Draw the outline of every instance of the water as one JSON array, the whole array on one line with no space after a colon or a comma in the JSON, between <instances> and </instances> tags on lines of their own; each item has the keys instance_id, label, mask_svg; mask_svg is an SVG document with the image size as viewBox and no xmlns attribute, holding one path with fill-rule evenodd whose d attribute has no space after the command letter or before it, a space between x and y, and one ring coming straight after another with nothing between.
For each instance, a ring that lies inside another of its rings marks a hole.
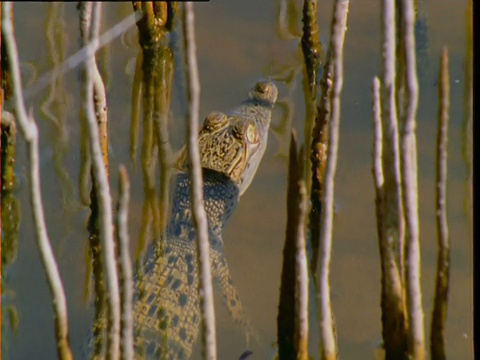
<instances>
[{"instance_id":1,"label":"water","mask_svg":"<svg viewBox=\"0 0 480 360\"><path fill-rule=\"evenodd\" d=\"M372 77L381 73L379 2L363 0L351 2L345 46L339 157L335 189L338 208L334 224L331 287L341 358L371 358L381 340L380 301L380 275L371 169L372 138L371 91ZM449 359L473 359L472 240L465 203L467 170L462 158L464 109L465 17L467 1L420 2L419 10L426 20L426 38L420 43L420 104L418 112L419 199L423 298L427 340L429 332L436 262L436 232L434 214L434 187L438 60L443 46L448 47L450 57L451 99L449 142L448 212L451 244L451 274L447 328L447 354ZM249 348L257 359L271 358L274 350L282 250L286 223L286 155L288 131L271 133L267 151L251 186L243 196L224 234L226 256L243 304L260 333L261 341L247 346L241 331L233 325L218 296L216 296L219 358L237 358ZM62 78L63 90L59 90L50 109L45 103L50 92L49 87L29 98L27 106L32 108L40 130L42 189L47 225L65 288L68 304L71 346L76 358L82 358L82 346L93 316L92 307L84 301L87 233L85 227L88 211L79 201L77 179L79 171L80 99L79 71L75 69ZM197 46L201 89L201 119L212 110L225 111L239 104L251 86L260 78L283 71L288 66L299 66L298 39L285 40L276 35L278 2L248 0L241 3L213 1L195 4ZM51 300L35 242L26 177L26 155L24 141L19 140L16 173L21 184L16 192L22 212L17 258L4 274L3 306L13 305L18 313L19 323L16 335L9 328L5 316L3 339L6 359L50 359L56 357ZM130 65L137 54L136 29L132 28L124 37L113 41L102 54L106 60L110 142L110 161L112 192L116 200L117 168L120 163L126 164L132 184L129 224L133 256L140 227L143 196L142 174L139 166L134 170L129 155L129 131L133 74ZM52 68L55 52L47 40L47 21L54 5L43 3L15 3L15 28L24 74L30 84ZM65 3L62 11L50 17L59 31L51 44L58 50L63 45L63 60L78 50L79 38L77 11L74 3ZM272 127L276 129L294 127L303 142L304 105L300 76L293 87L279 84L280 98L288 98L294 105L292 123L286 122L279 107L274 112ZM171 111L172 146L177 150L183 142L185 106L183 65L177 63ZM111 27L132 12L131 3L109 3L104 6L105 27ZM324 43L328 40L332 2L325 1L318 4L320 36ZM311 355L318 359L318 333L314 325L311 330ZM199 358L200 348L197 344L193 358Z\"/></svg>"}]
</instances>

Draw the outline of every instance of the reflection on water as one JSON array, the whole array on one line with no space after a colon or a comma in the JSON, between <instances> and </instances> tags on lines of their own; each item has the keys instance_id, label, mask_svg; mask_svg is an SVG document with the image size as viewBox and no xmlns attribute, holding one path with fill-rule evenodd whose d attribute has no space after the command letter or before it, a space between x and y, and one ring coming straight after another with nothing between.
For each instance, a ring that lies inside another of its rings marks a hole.
<instances>
[{"instance_id":1,"label":"reflection on water","mask_svg":"<svg viewBox=\"0 0 480 360\"><path fill-rule=\"evenodd\" d=\"M342 213L335 219L331 281L333 308L336 319L340 356L347 358L371 358L381 338L379 300L379 268L371 174L371 78L380 72L379 3L371 1L351 2L345 49L345 70L339 155L336 183L337 201L342 205ZM465 52L465 14L467 0L453 2L419 2L421 15L426 17L428 41L425 81L421 81L418 123L419 180L422 259L422 278L426 323L430 322L436 250L434 214L434 159L437 89L433 86L439 52L444 45L449 47L451 77L461 82L451 84L452 98L449 155L448 212L452 243L451 286L446 333L448 358L472 359L471 239L469 235L470 227L463 213L464 187L470 183L461 153L463 79L464 59L472 56ZM276 335L276 319L285 219L285 162L273 156L281 149L287 149L288 136L269 143L263 160L249 190L245 193L223 235L225 256L243 304L251 316L253 326L259 330L261 342L250 344L255 358L269 358ZM296 64L298 39L281 40L276 33L277 2L241 1L196 3L197 48L202 89L201 117L205 117L209 110L230 108L260 76L262 69L273 69L276 64ZM16 295L9 300L18 310L18 336L7 328L4 334L11 359L37 358L50 359L55 355L50 297L37 252L29 209L28 188L24 187L17 193L23 215L20 224L17 260L8 266L6 284ZM53 163L47 160L42 166L42 189L46 205L47 222L67 295L72 348L77 358L82 358L81 347L91 322L92 310L82 302L83 284L86 270L83 260L86 235L85 226L86 212L61 202L61 181ZM110 46L111 75L108 94L110 146L115 156L111 156L111 166L131 161L128 143L133 78L124 74L128 59L137 56L137 51L116 40ZM51 69L45 54L47 43L44 31L50 5L15 3L16 32L20 56L24 63L33 63L41 75ZM78 176L79 127L78 111L79 80L73 72L63 79L64 88L73 98L69 107L59 102L68 133L69 145L63 159L64 169L73 180ZM305 108L301 86L279 86L280 97L291 103L290 122L283 122L276 109L271 126L286 134L295 126L301 142ZM217 306L217 319L219 358L230 358L245 351L245 339L232 324L230 317L222 306ZM132 180L131 234L139 235L142 228L142 209L146 198L143 172L130 165L128 169ZM78 22L75 4L64 4L65 31L71 40L65 46L64 52L71 54L77 50ZM171 139L183 139L183 99L173 96L169 113ZM54 145L57 130L38 116L42 151L46 154ZM318 3L320 39L328 38L332 1ZM106 23L113 24L132 12L130 3L105 6ZM25 147L21 140L18 145L16 171L19 177L25 173ZM49 92L45 92L28 99L36 115ZM160 184L158 174L148 173L156 189ZM300 72L292 74L292 84L300 84ZM312 357L318 358L315 341L310 348ZM139 132L143 139L146 124L140 123ZM174 71L173 84L181 87L180 81ZM198 358L199 348L193 346L193 358ZM152 230L148 230L146 242L153 238ZM319 337L313 325L311 338ZM111 184L116 182L116 174L112 174ZM137 243L130 248L133 255Z\"/></svg>"}]
</instances>

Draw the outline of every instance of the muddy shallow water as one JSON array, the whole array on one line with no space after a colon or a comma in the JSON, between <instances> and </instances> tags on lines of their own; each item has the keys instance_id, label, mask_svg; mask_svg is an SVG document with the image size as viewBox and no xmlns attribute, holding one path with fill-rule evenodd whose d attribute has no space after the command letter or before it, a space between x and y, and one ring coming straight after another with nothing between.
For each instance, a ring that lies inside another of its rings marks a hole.
<instances>
[{"instance_id":1,"label":"muddy shallow water","mask_svg":"<svg viewBox=\"0 0 480 360\"><path fill-rule=\"evenodd\" d=\"M351 1L345 44L339 156L335 186L336 212L334 223L331 288L341 359L371 359L381 340L380 299L380 269L377 243L371 161L373 132L371 108L371 79L381 71L379 2L371 0ZM429 334L436 262L436 231L434 213L434 189L438 60L443 46L447 46L450 54L451 101L449 139L448 215L451 244L451 283L446 333L448 359L473 359L472 238L465 202L467 191L467 167L461 152L466 140L463 132L466 41L466 0L419 1L419 16L423 18L424 31L419 39L420 102L418 112L419 199L423 300L427 340ZM253 359L271 359L275 352L277 307L286 218L286 153L290 129L295 128L303 142L304 105L300 72L293 84L278 83L280 98L292 104L293 116L289 121L279 105L275 110L267 150L252 185L241 198L237 209L224 232L225 252L232 275L245 307L260 335L260 341L247 344L241 330L234 326L220 299L216 297L219 359L238 358L247 348L253 351ZM40 132L42 189L48 229L67 295L71 343L75 358L83 358L82 347L94 312L85 299L86 250L87 234L85 227L88 211L79 201L78 189L80 125L79 121L80 73L76 68L63 77L63 88L57 91L47 88L27 99L27 105L32 107ZM279 1L199 2L195 6L197 50L201 88L201 119L212 110L227 111L244 99L248 90L258 79L278 74L289 68L302 66L298 38L282 39L277 32ZM56 357L51 300L35 242L26 175L25 143L20 139L17 151L17 196L22 210L17 258L5 271L2 305L16 308L19 328L12 332L5 316L2 344L5 359L51 359ZM116 199L117 169L119 164L126 164L132 184L129 224L133 256L140 229L143 194L141 169L132 165L129 153L130 99L135 59L139 49L134 26L122 37L113 41L100 55L105 71L109 112L109 143L112 192ZM75 4L15 3L15 27L25 87L54 66L55 51L63 51L64 59L75 52L79 45L78 16ZM178 149L183 144L185 113L184 67L180 56L175 71L170 120L173 148ZM109 3L104 6L104 30L132 12L131 3ZM332 1L320 1L318 7L320 37L324 45L328 42ZM318 359L318 329L312 323L310 338L311 356ZM201 358L198 343L193 358ZM49 104L49 94L56 100ZM299 17L296 29L302 28ZM175 56L182 54L174 48Z\"/></svg>"}]
</instances>

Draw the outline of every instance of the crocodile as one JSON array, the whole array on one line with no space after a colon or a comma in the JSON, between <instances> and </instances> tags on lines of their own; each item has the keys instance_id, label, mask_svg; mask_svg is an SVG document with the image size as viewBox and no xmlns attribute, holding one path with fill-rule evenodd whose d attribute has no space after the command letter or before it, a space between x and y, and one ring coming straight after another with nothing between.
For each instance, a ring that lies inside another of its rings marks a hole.
<instances>
[{"instance_id":1,"label":"crocodile","mask_svg":"<svg viewBox=\"0 0 480 360\"><path fill-rule=\"evenodd\" d=\"M190 183L185 147L179 159L180 171L176 177L172 209L168 226L158 241L149 246L143 266L136 270L134 304L134 337L136 358L161 359L188 359L198 336L200 322L195 234L190 207ZM220 289L224 301L234 321L242 326L248 335L256 334L241 304L239 295L233 282L223 250L222 231L237 205L240 197L250 186L266 148L273 106L277 98L277 88L272 82L262 81L253 87L245 101L228 113L212 112L204 120L198 139L203 177L204 205L208 223L212 277Z\"/></svg>"}]
</instances>

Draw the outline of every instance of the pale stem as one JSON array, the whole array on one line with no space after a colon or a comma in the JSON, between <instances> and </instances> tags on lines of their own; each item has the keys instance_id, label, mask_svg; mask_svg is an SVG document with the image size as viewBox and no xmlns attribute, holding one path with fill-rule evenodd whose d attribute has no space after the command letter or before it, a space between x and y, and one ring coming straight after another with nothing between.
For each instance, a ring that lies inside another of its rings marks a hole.
<instances>
[{"instance_id":1,"label":"pale stem","mask_svg":"<svg viewBox=\"0 0 480 360\"><path fill-rule=\"evenodd\" d=\"M86 107L85 111L87 120L90 149L92 156L94 176L94 181L99 204L99 222L102 251L105 267L105 275L107 287L107 310L108 314L107 329L107 359L118 359L119 355L120 335L120 299L118 277L115 258L115 248L113 236L113 218L110 192L107 173L102 155L102 150L100 144L100 138L95 109L94 95L95 59L94 49L98 49L98 34L92 32L90 36L92 46L87 47L88 51L88 55L86 63ZM98 30L98 26L94 23L100 19L98 11L100 4L94 2L93 5L91 31Z\"/></svg>"},{"instance_id":2,"label":"pale stem","mask_svg":"<svg viewBox=\"0 0 480 360\"><path fill-rule=\"evenodd\" d=\"M421 272L418 203L417 159L416 138L416 115L418 103L418 83L416 67L414 24L414 14L413 3L409 0L402 0L401 4L402 40L402 46L404 46L406 86L405 92L406 98L404 115L402 119L401 150L403 197L406 224L405 269L406 298L409 322L408 331L410 350L412 358L416 360L425 358L424 329L424 315L423 310L420 277Z\"/></svg>"},{"instance_id":3,"label":"pale stem","mask_svg":"<svg viewBox=\"0 0 480 360\"><path fill-rule=\"evenodd\" d=\"M187 69L187 91L189 103L187 113L188 120L187 135L188 160L190 172L191 190L191 204L197 242L197 254L200 274L199 289L202 326L203 353L205 359L212 360L217 359L216 348L216 339L215 318L210 263L208 231L206 215L203 203L203 189L202 172L198 147L198 132L200 88L196 55L196 47L194 33L194 17L193 6L192 2L185 2L184 7L183 18L185 49Z\"/></svg>"},{"instance_id":4,"label":"pale stem","mask_svg":"<svg viewBox=\"0 0 480 360\"><path fill-rule=\"evenodd\" d=\"M65 295L57 264L51 246L46 226L41 194L38 134L38 129L32 115L28 115L25 107L22 89L17 46L14 36L12 20L9 16L12 4L5 1L2 5L2 27L4 39L9 58L13 87L14 107L20 129L27 145L29 189L38 247L51 293L54 313L58 356L62 359L72 359L71 351L68 338L68 319Z\"/></svg>"},{"instance_id":5,"label":"pale stem","mask_svg":"<svg viewBox=\"0 0 480 360\"><path fill-rule=\"evenodd\" d=\"M299 182L298 187L299 193L297 194L298 210L297 214L295 248L296 246L296 290L295 294L296 300L296 317L295 332L297 355L297 360L307 360L308 358L308 305L308 292L309 274L308 270L306 249L305 228L307 208L306 186L304 180L300 180L302 174L299 174ZM304 160L299 156L298 163Z\"/></svg>"},{"instance_id":6,"label":"pale stem","mask_svg":"<svg viewBox=\"0 0 480 360\"><path fill-rule=\"evenodd\" d=\"M134 360L133 333L133 316L132 312L133 306L133 287L132 262L130 257L129 248L130 240L128 230L128 209L130 197L130 184L127 172L124 166L120 166L119 173L119 196L117 218L116 224L117 230L117 242L118 250L117 255L120 285L121 301L121 359L126 360Z\"/></svg>"},{"instance_id":7,"label":"pale stem","mask_svg":"<svg viewBox=\"0 0 480 360\"><path fill-rule=\"evenodd\" d=\"M437 261L437 270L434 303L432 314L430 343L431 354L433 359L446 359L445 346L445 323L447 315L447 307L449 283L450 247L448 231L447 216L447 159L448 129L450 98L449 76L448 63L448 51L444 47L440 62L439 85L439 101L437 135L436 198L436 215L438 248Z\"/></svg>"},{"instance_id":8,"label":"pale stem","mask_svg":"<svg viewBox=\"0 0 480 360\"><path fill-rule=\"evenodd\" d=\"M323 202L324 206L321 216L320 249L319 265L320 269L319 279L320 299L320 326L322 350L322 359L334 359L337 355L337 346L336 342L333 315L331 306L330 291L330 267L332 243L334 202L334 181L337 159L339 136L340 106L340 97L343 84L343 47L346 29L349 4L349 0L337 0L334 5L333 20L331 34L331 40L333 52L333 79L331 117L329 131L329 136L327 154L327 160L325 174L325 190Z\"/></svg>"}]
</instances>

